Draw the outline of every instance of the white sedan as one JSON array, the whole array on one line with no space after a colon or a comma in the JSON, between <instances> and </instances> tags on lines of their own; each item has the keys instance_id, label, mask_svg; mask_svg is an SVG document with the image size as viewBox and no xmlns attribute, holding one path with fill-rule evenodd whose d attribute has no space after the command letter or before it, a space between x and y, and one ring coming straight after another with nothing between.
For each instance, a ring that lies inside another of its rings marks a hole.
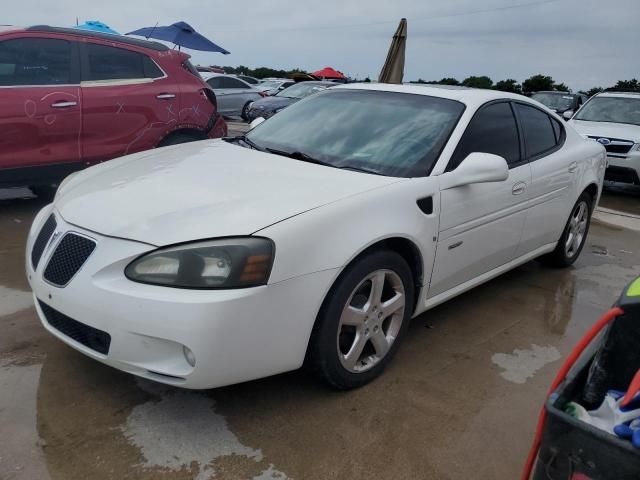
<instances>
[{"instance_id":1,"label":"white sedan","mask_svg":"<svg viewBox=\"0 0 640 480\"><path fill-rule=\"evenodd\" d=\"M139 376L186 388L211 388L294 370L306 362L329 384L342 390L363 385L381 373L398 348L411 317L538 256L559 267L574 263L585 242L592 211L600 195L605 166L603 146L585 140L545 107L522 96L487 90L363 84L336 87L304 99L240 137L190 143L134 154L90 168L63 181L55 200L37 215L28 238L26 268L40 318L47 331L91 358Z\"/></svg>"}]
</instances>

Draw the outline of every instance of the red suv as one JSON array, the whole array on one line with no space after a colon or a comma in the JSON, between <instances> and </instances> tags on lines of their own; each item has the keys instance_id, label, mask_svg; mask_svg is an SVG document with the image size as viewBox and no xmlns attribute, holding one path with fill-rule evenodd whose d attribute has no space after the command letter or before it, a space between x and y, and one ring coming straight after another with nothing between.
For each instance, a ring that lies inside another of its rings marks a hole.
<instances>
[{"instance_id":1,"label":"red suv","mask_svg":"<svg viewBox=\"0 0 640 480\"><path fill-rule=\"evenodd\" d=\"M0 187L29 186L37 193L49 190L71 172L112 158L156 147L227 135L227 127L222 117L218 115L215 95L188 60L189 56L162 44L128 37L45 26L25 28L0 27Z\"/></svg>"}]
</instances>

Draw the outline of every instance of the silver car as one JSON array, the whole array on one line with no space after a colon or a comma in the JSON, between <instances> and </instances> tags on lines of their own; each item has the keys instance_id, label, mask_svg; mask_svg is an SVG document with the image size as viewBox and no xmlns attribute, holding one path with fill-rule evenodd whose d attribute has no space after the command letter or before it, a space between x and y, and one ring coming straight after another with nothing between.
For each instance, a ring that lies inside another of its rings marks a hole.
<instances>
[{"instance_id":1,"label":"silver car","mask_svg":"<svg viewBox=\"0 0 640 480\"><path fill-rule=\"evenodd\" d=\"M256 100L261 99L264 95L260 90L235 76L222 74L210 73L201 73L203 78L213 90L216 96L218 112L224 116L240 116L246 120L247 111L251 103Z\"/></svg>"}]
</instances>

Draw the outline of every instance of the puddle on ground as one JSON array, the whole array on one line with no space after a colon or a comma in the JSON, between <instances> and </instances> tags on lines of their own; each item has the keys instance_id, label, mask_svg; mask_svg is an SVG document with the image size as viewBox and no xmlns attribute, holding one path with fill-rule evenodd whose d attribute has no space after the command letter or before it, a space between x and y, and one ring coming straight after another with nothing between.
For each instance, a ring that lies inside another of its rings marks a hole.
<instances>
[{"instance_id":1,"label":"puddle on ground","mask_svg":"<svg viewBox=\"0 0 640 480\"><path fill-rule=\"evenodd\" d=\"M49 476L41 447L43 443L38 434L36 424L36 394L40 378L41 365L16 366L10 363L0 365L0 425L2 425L2 448L0 458L0 478L4 478L16 480L28 480L32 479L47 480Z\"/></svg>"},{"instance_id":2,"label":"puddle on ground","mask_svg":"<svg viewBox=\"0 0 640 480\"><path fill-rule=\"evenodd\" d=\"M31 292L27 292L2 286L0 286L0 317L10 315L33 306L33 297Z\"/></svg>"},{"instance_id":3,"label":"puddle on ground","mask_svg":"<svg viewBox=\"0 0 640 480\"><path fill-rule=\"evenodd\" d=\"M531 349L514 349L513 354L497 353L492 356L492 362L503 369L500 375L508 381L519 384L524 384L528 379L533 377L536 372L546 365L560 359L561 355L557 348L551 345L543 346L532 344Z\"/></svg>"},{"instance_id":4,"label":"puddle on ground","mask_svg":"<svg viewBox=\"0 0 640 480\"><path fill-rule=\"evenodd\" d=\"M231 456L240 457L258 464L264 463L262 450L244 446L228 426L225 417L215 412L215 400L198 392L174 389L143 381L137 381L138 385L146 392L161 396L159 400L151 400L133 408L121 430L129 442L141 450L144 460L141 466L145 468L159 468L177 471L192 467L195 462L198 473L195 480L204 480L216 477L216 460ZM264 469L253 478L259 480L288 480L287 475L275 469L273 465L267 465Z\"/></svg>"}]
</instances>

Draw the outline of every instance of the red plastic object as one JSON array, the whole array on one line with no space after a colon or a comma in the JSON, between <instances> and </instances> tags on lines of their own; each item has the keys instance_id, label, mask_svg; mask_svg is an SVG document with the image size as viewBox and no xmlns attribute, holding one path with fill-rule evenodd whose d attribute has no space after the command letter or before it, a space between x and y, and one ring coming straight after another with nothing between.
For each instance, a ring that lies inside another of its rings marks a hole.
<instances>
[{"instance_id":1,"label":"red plastic object","mask_svg":"<svg viewBox=\"0 0 640 480\"><path fill-rule=\"evenodd\" d=\"M571 368L586 348L597 335L614 319L625 312L619 307L614 307L608 311L590 328L582 339L578 343L571 352L558 372L549 390L547 398L555 391L565 378ZM534 440L521 476L521 480L529 480L540 446L542 438L542 434L546 418L546 411L543 407L539 415ZM582 480L579 476L576 480Z\"/></svg>"},{"instance_id":2,"label":"red plastic object","mask_svg":"<svg viewBox=\"0 0 640 480\"><path fill-rule=\"evenodd\" d=\"M640 390L640 370L638 370L631 382L625 395L621 403L621 407L626 407Z\"/></svg>"}]
</instances>

